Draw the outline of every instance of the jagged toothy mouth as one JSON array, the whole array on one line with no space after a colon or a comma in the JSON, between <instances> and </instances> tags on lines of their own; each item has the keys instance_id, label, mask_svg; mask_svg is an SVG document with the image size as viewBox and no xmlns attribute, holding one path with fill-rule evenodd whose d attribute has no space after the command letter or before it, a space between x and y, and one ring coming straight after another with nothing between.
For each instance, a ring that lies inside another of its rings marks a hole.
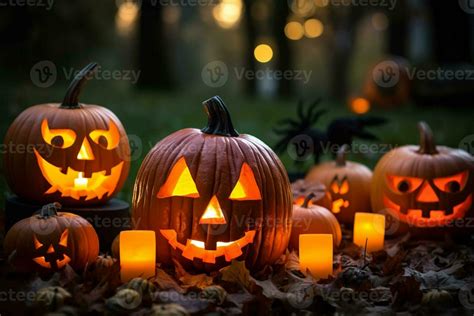
<instances>
[{"instance_id":1,"label":"jagged toothy mouth","mask_svg":"<svg viewBox=\"0 0 474 316\"><path fill-rule=\"evenodd\" d=\"M65 172L60 168L50 163L41 156L35 148L34 152L36 156L38 164L44 177L51 186L44 194L52 194L59 191L62 197L70 197L77 200L84 196L86 201L96 198L101 199L107 193L110 197L117 186L123 167L123 161L110 169L92 173L86 177L84 172L78 171L68 167Z\"/></svg>"},{"instance_id":2,"label":"jagged toothy mouth","mask_svg":"<svg viewBox=\"0 0 474 316\"><path fill-rule=\"evenodd\" d=\"M472 195L469 195L466 199L452 208L452 213L445 210L438 210L404 209L402 210L400 206L385 196L383 201L385 206L389 209L396 211L400 220L416 226L442 226L458 218L462 218L470 208L472 204Z\"/></svg>"},{"instance_id":3,"label":"jagged toothy mouth","mask_svg":"<svg viewBox=\"0 0 474 316\"><path fill-rule=\"evenodd\" d=\"M205 244L204 242L191 239L187 239L186 245L183 244L177 241L177 234L175 230L171 229L163 229L159 231L167 240L170 245L175 249L180 249L182 252L182 256L190 260L197 258L206 263L215 263L217 257L224 256L226 261L229 262L233 259L238 258L242 253L242 249L249 244L253 243L255 237L256 231L254 230L247 231L242 238L229 242L217 242L215 250L209 250L205 249Z\"/></svg>"}]
</instances>

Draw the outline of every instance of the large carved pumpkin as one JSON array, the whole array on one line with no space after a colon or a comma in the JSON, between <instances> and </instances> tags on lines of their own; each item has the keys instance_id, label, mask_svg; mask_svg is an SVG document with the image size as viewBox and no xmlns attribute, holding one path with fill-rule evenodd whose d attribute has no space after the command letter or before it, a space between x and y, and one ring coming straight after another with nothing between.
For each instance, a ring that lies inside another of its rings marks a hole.
<instances>
[{"instance_id":1,"label":"large carved pumpkin","mask_svg":"<svg viewBox=\"0 0 474 316\"><path fill-rule=\"evenodd\" d=\"M420 146L409 145L396 148L384 155L375 168L371 195L373 210L377 212L388 212L403 225L413 226L415 228L430 228L446 226L456 220L464 218L472 208L472 201L474 189L473 171L474 167L474 158L463 150L435 145L431 130L426 123L420 122L418 126L420 131ZM463 226L469 223L465 221Z\"/></svg>"},{"instance_id":2,"label":"large carved pumpkin","mask_svg":"<svg viewBox=\"0 0 474 316\"><path fill-rule=\"evenodd\" d=\"M299 250L299 236L302 234L332 234L333 236L334 248L337 248L340 244L342 240L342 232L338 221L334 215L327 209L318 205L309 205L309 203L313 197L313 194L309 194L305 199L301 205L294 205L292 219L292 230L289 244L289 248Z\"/></svg>"},{"instance_id":3,"label":"large carved pumpkin","mask_svg":"<svg viewBox=\"0 0 474 316\"><path fill-rule=\"evenodd\" d=\"M288 176L281 162L269 147L253 136L236 133L227 109L220 97L214 97L204 102L209 124L201 130L189 128L175 132L158 143L145 158L138 173L134 190L132 215L138 229L155 230L157 238L157 261L170 264L173 258L188 268L211 271L228 264L234 259L245 260L248 267L255 270L273 263L286 249L291 228L292 199Z\"/></svg>"},{"instance_id":4,"label":"large carved pumpkin","mask_svg":"<svg viewBox=\"0 0 474 316\"><path fill-rule=\"evenodd\" d=\"M120 121L113 113L104 107L79 103L78 96L83 86L97 65L93 63L84 68L73 80L62 103L52 103L33 106L22 112L11 125L5 138L5 145L13 150L7 150L4 158L6 179L12 191L20 197L40 203L58 201L64 205L86 205L104 203L120 190L128 175L130 150L127 137Z\"/></svg>"},{"instance_id":5,"label":"large carved pumpkin","mask_svg":"<svg viewBox=\"0 0 474 316\"><path fill-rule=\"evenodd\" d=\"M91 224L85 219L75 214L58 211L62 205L55 203L44 206L38 214L20 221L13 226L8 232L5 238L4 243L5 252L13 266L22 271L56 271L62 269L68 264L75 269L83 269L88 262L94 262L99 252L99 242L97 234Z\"/></svg>"},{"instance_id":6,"label":"large carved pumpkin","mask_svg":"<svg viewBox=\"0 0 474 316\"><path fill-rule=\"evenodd\" d=\"M371 210L370 197L370 185L372 177L372 171L362 164L350 161L346 161L345 157L347 149L347 145L342 145L338 151L336 160L322 163L313 167L308 173L306 177L306 181L319 181L326 185L332 198L332 205L331 210L340 222L345 224L352 225L354 221L354 216L355 212L367 212Z\"/></svg>"}]
</instances>

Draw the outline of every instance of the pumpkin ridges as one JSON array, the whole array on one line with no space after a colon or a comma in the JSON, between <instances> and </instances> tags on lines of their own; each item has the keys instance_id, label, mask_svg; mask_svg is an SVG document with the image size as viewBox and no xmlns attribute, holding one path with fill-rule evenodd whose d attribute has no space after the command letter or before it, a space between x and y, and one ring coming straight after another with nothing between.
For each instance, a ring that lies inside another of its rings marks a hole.
<instances>
[{"instance_id":1,"label":"pumpkin ridges","mask_svg":"<svg viewBox=\"0 0 474 316\"><path fill-rule=\"evenodd\" d=\"M29 108L22 112L12 124L5 138L5 143L32 145L39 151L41 156L54 165L66 169L70 167L76 170L87 171L80 168L87 164L77 161L77 152L82 144L77 144L82 137L88 137L90 130L83 130L84 123L80 121L81 117L88 118L87 128L102 129L109 127L109 122L105 126L104 121L114 122L118 129L121 137L125 137L125 131L120 122L113 113L102 107L94 105L88 105L76 110L60 109L58 104L41 104ZM87 162L89 172L92 168L98 168L107 164L107 160L122 161L122 172L114 191L108 196L104 196L99 202L97 197L89 201L79 201L69 197L62 197L60 192L43 195L52 185L43 177L35 155L32 151L24 154L9 152L5 155L6 178L12 191L19 196L34 201L44 203L58 200L67 205L88 204L95 204L104 202L118 192L125 182L129 169L130 164L129 159L130 151L126 137L112 153L114 156L101 161L97 160ZM50 127L59 128L72 128L77 135L76 142L70 148L63 150L57 150L43 140L41 133L41 122L47 118ZM99 126L94 126L93 122L99 122L95 118L98 114L101 118ZM97 156L101 156L101 152L94 151ZM75 124L82 127L79 128L71 127ZM22 166L35 166L29 169ZM92 143L93 148L97 148L96 144ZM28 189L32 187L36 190Z\"/></svg>"},{"instance_id":2,"label":"pumpkin ridges","mask_svg":"<svg viewBox=\"0 0 474 316\"><path fill-rule=\"evenodd\" d=\"M82 269L88 261L94 260L98 254L98 238L92 226L84 219L71 213L65 213L61 212L56 215L42 218L38 215L34 215L30 218L23 219L14 225L7 234L4 243L6 254L9 255L16 250L16 256L12 264L21 270L25 270L48 269L41 267L31 259L41 255L33 245L34 237L38 238L45 248L52 244L57 253L57 250L59 238L66 229L68 230L67 251L65 252L71 259L70 266L76 269ZM33 228L34 226L34 221L43 221L46 223L38 224L38 227L45 227L44 224L54 229L50 232L44 230L44 234L36 233ZM82 234L82 228L88 229L86 234ZM83 253L86 249L88 251Z\"/></svg>"},{"instance_id":3,"label":"pumpkin ridges","mask_svg":"<svg viewBox=\"0 0 474 316\"><path fill-rule=\"evenodd\" d=\"M170 216L169 226L153 223L157 220L147 216L150 222L142 225L153 227L159 235L159 228L175 229L180 243L179 248L183 250L185 239L196 239L202 242L233 241L243 236L245 221L239 223L238 219L246 220L246 214L251 214L250 219L261 213L260 219L286 222L285 217L291 210L291 199L288 180L276 156L270 154L266 146L262 148L259 143L246 140L244 136L225 138L226 136L211 135L192 129L188 129L169 136L155 146L144 161L137 177L133 206L133 218L139 217L141 212L151 215L154 209L163 210L159 216ZM248 258L247 265L252 268L259 268L268 263L272 263L285 249L281 246L287 242L285 234L286 227L268 227L265 222L255 239L253 245L242 249L243 254L240 259ZM171 169L178 159L184 156L200 195L197 199L179 197L158 199L147 189L151 187L158 191L168 177ZM264 196L263 201L256 202L234 201L229 200L229 196L240 174L243 162L249 164L256 182ZM215 194L231 226L220 235L213 235L208 231L204 231L198 220ZM171 256L162 255L158 260L178 259L185 266L207 271L214 270L226 263L223 257L219 256L216 265L205 263L201 260L190 261L182 256L181 250L171 250ZM163 177L150 178L146 173L154 173L156 169ZM167 210L155 205L170 205ZM188 134L192 136L185 142L181 141ZM176 146L181 151L173 151ZM163 159L164 154L171 158ZM139 196L143 201L137 201ZM170 249L169 243L165 248ZM190 147L195 150L189 152ZM205 236L202 238L193 236Z\"/></svg>"}]
</instances>

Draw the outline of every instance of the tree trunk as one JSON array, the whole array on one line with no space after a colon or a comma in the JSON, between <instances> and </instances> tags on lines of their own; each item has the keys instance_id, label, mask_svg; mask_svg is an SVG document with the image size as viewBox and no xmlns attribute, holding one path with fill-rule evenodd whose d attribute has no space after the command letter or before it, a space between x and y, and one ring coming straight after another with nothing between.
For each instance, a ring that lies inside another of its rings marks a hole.
<instances>
[{"instance_id":1,"label":"tree trunk","mask_svg":"<svg viewBox=\"0 0 474 316\"><path fill-rule=\"evenodd\" d=\"M291 71L292 64L291 53L288 41L284 33L284 29L289 15L289 10L288 1L284 0L276 0L274 3L275 11L274 15L273 30L276 43L276 69L284 73L285 71L289 70ZM291 81L283 78L278 81L278 92L279 96L286 97L291 95L292 91Z\"/></svg>"},{"instance_id":2,"label":"tree trunk","mask_svg":"<svg viewBox=\"0 0 474 316\"><path fill-rule=\"evenodd\" d=\"M246 69L251 71L255 74L256 68L256 63L254 58L253 51L256 45L256 25L251 13L252 0L245 0L244 2L245 6L244 17L245 30L246 40L244 48L244 52L245 64ZM245 84L244 88L246 94L251 95L256 95L256 80L245 80Z\"/></svg>"},{"instance_id":3,"label":"tree trunk","mask_svg":"<svg viewBox=\"0 0 474 316\"><path fill-rule=\"evenodd\" d=\"M157 3L153 4L151 0L143 0L140 19L139 36L139 50L138 54L139 62L139 68L141 72L138 83L139 87L148 88L169 89L173 87L173 83L172 74L170 68L170 59L168 47L168 40L165 36L163 18L162 20L163 7Z\"/></svg>"}]
</instances>

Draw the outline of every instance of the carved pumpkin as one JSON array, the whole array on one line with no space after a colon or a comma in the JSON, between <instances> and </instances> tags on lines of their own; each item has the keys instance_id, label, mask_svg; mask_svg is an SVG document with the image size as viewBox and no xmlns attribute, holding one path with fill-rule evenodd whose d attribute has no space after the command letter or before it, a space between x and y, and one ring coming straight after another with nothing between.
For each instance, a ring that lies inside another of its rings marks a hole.
<instances>
[{"instance_id":1,"label":"carved pumpkin","mask_svg":"<svg viewBox=\"0 0 474 316\"><path fill-rule=\"evenodd\" d=\"M309 203L313 197L313 194L309 194L305 199L301 205L294 205L293 210L291 238L290 236L289 248L299 250L299 236L302 234L332 234L335 248L339 246L342 240L342 235L341 228L337 219L328 209L317 205L309 205Z\"/></svg>"},{"instance_id":2,"label":"carved pumpkin","mask_svg":"<svg viewBox=\"0 0 474 316\"><path fill-rule=\"evenodd\" d=\"M245 260L249 268L258 269L277 260L287 247L291 226L292 200L288 176L281 162L268 146L253 136L240 134L234 129L228 110L221 99L216 96L203 103L209 118L207 126L203 130L189 128L178 131L159 142L144 159L135 183L132 214L138 229L155 230L157 238L157 261L164 263L171 263L172 258L178 260L184 267L212 271L230 263L234 259Z\"/></svg>"},{"instance_id":3,"label":"carved pumpkin","mask_svg":"<svg viewBox=\"0 0 474 316\"><path fill-rule=\"evenodd\" d=\"M346 161L345 154L346 156L347 145L343 145L338 151L336 160L320 164L313 167L308 173L306 177L306 181L319 181L327 186L332 198L332 205L331 210L340 222L349 225L353 224L355 212L371 211L370 198L370 186L372 175L372 171L362 164L350 161Z\"/></svg>"},{"instance_id":4,"label":"carved pumpkin","mask_svg":"<svg viewBox=\"0 0 474 316\"><path fill-rule=\"evenodd\" d=\"M84 68L73 80L62 103L52 103L33 106L22 112L11 125L5 138L5 144L17 149L22 148L27 150L8 150L4 158L6 179L12 191L19 196L39 203L58 201L65 205L86 205L104 203L120 190L128 174L130 150L125 130L116 116L110 111L100 106L83 104L78 102L79 93L97 65L93 63Z\"/></svg>"},{"instance_id":5,"label":"carved pumpkin","mask_svg":"<svg viewBox=\"0 0 474 316\"><path fill-rule=\"evenodd\" d=\"M302 179L292 182L291 187L293 195L293 204L298 205L302 205L305 199L308 195L312 194L312 197L308 204L309 205L318 205L323 207L327 209L331 209L332 205L332 201L331 194L327 190L325 185L317 181L309 181Z\"/></svg>"},{"instance_id":6,"label":"carved pumpkin","mask_svg":"<svg viewBox=\"0 0 474 316\"><path fill-rule=\"evenodd\" d=\"M391 215L398 219L400 223L419 228L440 227L445 226L455 220L464 218L472 208L472 200L474 189L473 171L474 167L474 158L465 151L442 146L435 146L431 130L425 122L418 123L420 134L420 146L409 145L396 148L384 155L375 168L372 186L372 202L373 210L378 212L389 210Z\"/></svg>"},{"instance_id":7,"label":"carved pumpkin","mask_svg":"<svg viewBox=\"0 0 474 316\"><path fill-rule=\"evenodd\" d=\"M38 214L20 221L13 226L8 232L4 241L4 245L6 254L10 259L10 263L18 269L23 271L42 270L50 270L57 271L69 265L75 269L81 269L85 267L88 262L95 262L99 251L99 243L97 234L91 224L86 220L80 216L64 212L56 212L61 206L58 202L44 206Z\"/></svg>"}]
</instances>

